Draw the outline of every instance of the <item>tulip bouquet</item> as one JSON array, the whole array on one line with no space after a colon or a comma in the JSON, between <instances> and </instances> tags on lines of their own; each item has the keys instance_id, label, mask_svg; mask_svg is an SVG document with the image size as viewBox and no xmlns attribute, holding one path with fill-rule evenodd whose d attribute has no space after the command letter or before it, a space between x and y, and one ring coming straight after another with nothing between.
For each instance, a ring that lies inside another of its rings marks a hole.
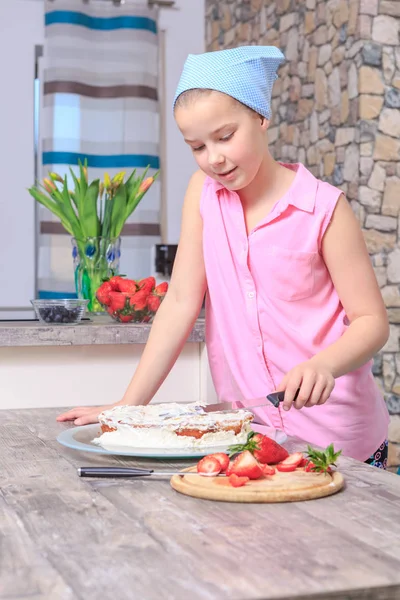
<instances>
[{"instance_id":1,"label":"tulip bouquet","mask_svg":"<svg viewBox=\"0 0 400 600\"><path fill-rule=\"evenodd\" d=\"M156 178L158 173L151 177L146 177L149 165L140 176L134 170L125 181L126 172L120 172L112 178L106 173L102 182L98 179L88 182L87 159L83 163L79 161L79 178L70 167L71 178L73 189L69 187L67 174L63 177L53 172L39 184L28 189L34 199L48 209L59 218L64 228L72 237L76 289L78 297L89 298L88 310L94 312L102 312L102 307L98 302L95 294L102 281L119 273L120 235L124 225Z\"/></svg>"}]
</instances>

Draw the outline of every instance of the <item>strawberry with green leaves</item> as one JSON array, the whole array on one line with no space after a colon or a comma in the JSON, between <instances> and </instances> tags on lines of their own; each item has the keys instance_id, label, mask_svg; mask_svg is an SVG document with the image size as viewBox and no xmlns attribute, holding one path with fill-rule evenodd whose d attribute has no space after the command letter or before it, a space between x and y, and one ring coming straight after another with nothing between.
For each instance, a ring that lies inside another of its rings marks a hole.
<instances>
[{"instance_id":1,"label":"strawberry with green leaves","mask_svg":"<svg viewBox=\"0 0 400 600\"><path fill-rule=\"evenodd\" d=\"M248 435L247 441L243 444L231 446L229 449L230 455L247 450L252 453L257 461L264 464L276 464L282 461L289 456L289 454L286 449L267 436L251 431Z\"/></svg>"},{"instance_id":2,"label":"strawberry with green leaves","mask_svg":"<svg viewBox=\"0 0 400 600\"><path fill-rule=\"evenodd\" d=\"M317 450L308 445L307 449L308 453L307 457L309 462L306 467L306 471L327 473L331 472L331 466L337 467L336 462L340 455L341 455L342 451L335 452L333 444L331 444L324 450Z\"/></svg>"}]
</instances>

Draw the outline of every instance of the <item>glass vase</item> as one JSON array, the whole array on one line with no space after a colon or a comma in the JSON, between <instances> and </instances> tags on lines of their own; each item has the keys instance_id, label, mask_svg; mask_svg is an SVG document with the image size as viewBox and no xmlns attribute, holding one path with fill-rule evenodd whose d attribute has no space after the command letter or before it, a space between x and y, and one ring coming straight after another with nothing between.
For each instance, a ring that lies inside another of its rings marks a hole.
<instances>
[{"instance_id":1,"label":"glass vase","mask_svg":"<svg viewBox=\"0 0 400 600\"><path fill-rule=\"evenodd\" d=\"M121 245L121 238L90 237L80 240L72 237L72 252L74 267L74 275L76 291L78 298L89 299L87 310L93 314L103 314L105 311L96 298L96 292L104 280L118 274L119 270L120 249Z\"/></svg>"}]
</instances>

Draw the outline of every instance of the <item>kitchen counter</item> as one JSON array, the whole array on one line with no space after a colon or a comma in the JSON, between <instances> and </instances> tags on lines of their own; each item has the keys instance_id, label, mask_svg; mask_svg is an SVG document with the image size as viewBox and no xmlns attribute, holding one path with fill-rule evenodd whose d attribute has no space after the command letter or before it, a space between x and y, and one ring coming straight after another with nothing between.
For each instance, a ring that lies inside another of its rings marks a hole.
<instances>
[{"instance_id":1,"label":"kitchen counter","mask_svg":"<svg viewBox=\"0 0 400 600\"><path fill-rule=\"evenodd\" d=\"M122 398L139 362L151 329L151 324L121 324L114 321L108 316L95 316L76 325L44 325L28 317L29 313L17 313L7 318L19 319L12 321L1 320L4 313L0 312L0 378L1 384L0 409L47 407L70 405L97 405L114 403ZM214 402L216 397L208 364L205 342L205 322L201 312L172 370L155 396L157 402Z\"/></svg>"},{"instance_id":2,"label":"kitchen counter","mask_svg":"<svg viewBox=\"0 0 400 600\"><path fill-rule=\"evenodd\" d=\"M151 324L121 324L114 321L108 316L95 316L76 325L59 326L55 325L44 325L36 321L23 320L7 321L0 321L0 347L52 346L67 346L123 344L146 344L151 327ZM188 338L187 342L204 342L205 334L205 327L204 318L200 318L196 322Z\"/></svg>"},{"instance_id":3,"label":"kitchen counter","mask_svg":"<svg viewBox=\"0 0 400 600\"><path fill-rule=\"evenodd\" d=\"M80 466L116 464L155 467L159 469L182 468L194 462L148 461L77 453L58 444L55 437L69 424L55 423L56 409L2 411L0 465L2 475L0 487L0 540L5 551L0 566L0 598L82 600L130 600L137 597L146 600L318 600L329 599L398 600L400 596L400 477L350 459L340 458L339 466L346 479L346 488L336 495L313 501L279 504L236 504L206 501L180 495L170 487L168 478L132 480L80 479L75 471ZM305 450L305 443L291 439L286 445L290 451Z\"/></svg>"}]
</instances>

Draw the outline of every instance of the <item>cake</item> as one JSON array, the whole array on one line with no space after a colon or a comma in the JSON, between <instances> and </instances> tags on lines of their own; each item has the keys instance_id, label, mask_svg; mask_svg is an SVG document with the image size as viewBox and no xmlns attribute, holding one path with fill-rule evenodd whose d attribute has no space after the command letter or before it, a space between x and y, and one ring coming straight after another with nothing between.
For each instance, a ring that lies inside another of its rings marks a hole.
<instances>
[{"instance_id":1,"label":"cake","mask_svg":"<svg viewBox=\"0 0 400 600\"><path fill-rule=\"evenodd\" d=\"M226 447L233 444L244 443L250 430L250 424L253 419L253 413L243 409L219 412L205 412L204 405L196 403L185 404L171 403L163 403L144 406L116 406L99 414L99 419L102 434L93 441L106 449L119 447L132 448L178 448L191 449L221 446Z\"/></svg>"}]
</instances>

